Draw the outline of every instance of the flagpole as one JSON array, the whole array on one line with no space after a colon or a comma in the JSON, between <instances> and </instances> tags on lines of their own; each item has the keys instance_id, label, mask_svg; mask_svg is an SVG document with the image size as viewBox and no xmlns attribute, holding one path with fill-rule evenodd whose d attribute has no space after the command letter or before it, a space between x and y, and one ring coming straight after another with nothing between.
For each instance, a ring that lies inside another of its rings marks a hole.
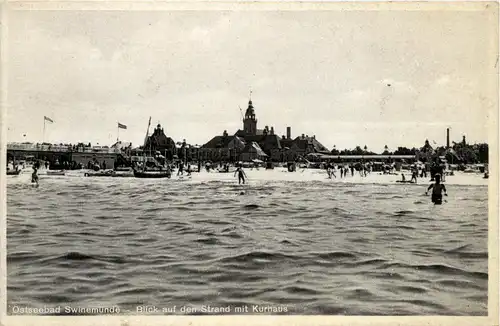
<instances>
[{"instance_id":1,"label":"flagpole","mask_svg":"<svg viewBox=\"0 0 500 326\"><path fill-rule=\"evenodd\" d=\"M46 122L45 115L44 117L43 132L42 139L42 143L43 145L45 138L45 134Z\"/></svg>"},{"instance_id":2,"label":"flagpole","mask_svg":"<svg viewBox=\"0 0 500 326\"><path fill-rule=\"evenodd\" d=\"M117 142L119 142L119 128L120 130L119 125L118 123L117 134Z\"/></svg>"}]
</instances>

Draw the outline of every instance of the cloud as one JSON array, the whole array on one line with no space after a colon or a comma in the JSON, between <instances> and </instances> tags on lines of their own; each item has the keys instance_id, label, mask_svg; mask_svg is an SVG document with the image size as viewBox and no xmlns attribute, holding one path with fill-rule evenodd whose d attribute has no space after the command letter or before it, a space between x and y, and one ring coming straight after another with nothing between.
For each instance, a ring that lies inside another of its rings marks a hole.
<instances>
[{"instance_id":1,"label":"cloud","mask_svg":"<svg viewBox=\"0 0 500 326\"><path fill-rule=\"evenodd\" d=\"M202 144L225 129L229 132L242 126L238 105L244 109L251 88L260 125L274 126L278 133L284 133L286 126L292 126L294 131L323 137L325 145L340 144L332 134L346 133L340 138L347 144L374 142L374 146L397 141L417 143L429 133L441 133L441 123L466 121L472 126L459 125L474 138L484 139L485 106L494 107L497 101L493 75L487 74L482 55L487 55L493 28L478 13L360 12L269 12L236 11L229 12L15 12L9 30L9 138L13 140L28 129L34 137L41 138L40 122L44 115L51 115L61 122L53 125L57 137L100 139L103 143L114 130L117 119L129 126L126 135L133 142L142 141L148 117L161 121L172 137Z\"/></svg>"}]
</instances>

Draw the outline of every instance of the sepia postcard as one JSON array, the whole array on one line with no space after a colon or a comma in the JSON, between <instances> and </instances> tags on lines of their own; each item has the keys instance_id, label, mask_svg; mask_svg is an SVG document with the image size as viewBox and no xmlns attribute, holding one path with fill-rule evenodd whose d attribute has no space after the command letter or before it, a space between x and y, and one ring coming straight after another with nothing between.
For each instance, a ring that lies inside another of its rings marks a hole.
<instances>
[{"instance_id":1,"label":"sepia postcard","mask_svg":"<svg viewBox=\"0 0 500 326\"><path fill-rule=\"evenodd\" d=\"M1 192L1 325L270 325L498 325L498 203L499 7L497 2L250 2L4 1L1 6Z\"/></svg>"}]
</instances>

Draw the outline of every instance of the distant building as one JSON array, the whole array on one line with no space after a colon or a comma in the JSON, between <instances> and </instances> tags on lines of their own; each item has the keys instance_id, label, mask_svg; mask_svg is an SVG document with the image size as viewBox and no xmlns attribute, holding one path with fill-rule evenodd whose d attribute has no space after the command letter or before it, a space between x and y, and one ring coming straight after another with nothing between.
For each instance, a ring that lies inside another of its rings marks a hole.
<instances>
[{"instance_id":1,"label":"distant building","mask_svg":"<svg viewBox=\"0 0 500 326\"><path fill-rule=\"evenodd\" d=\"M171 138L166 136L163 129L159 123L154 130L152 135L148 136L145 145L143 149L147 154L149 152L154 153L159 152L163 155L169 160L172 160L177 155L177 151L176 142Z\"/></svg>"},{"instance_id":2,"label":"distant building","mask_svg":"<svg viewBox=\"0 0 500 326\"><path fill-rule=\"evenodd\" d=\"M291 127L287 127L287 135L281 137L275 134L274 127L265 126L263 129L258 129L255 109L251 100L250 100L243 119L243 128L236 131L234 135L229 135L226 130L221 135L213 137L212 139L200 148L199 153L200 159L204 160L223 161L250 161L257 158L262 160L283 161L295 160L300 156L304 156L310 153L329 153L328 149L321 144L314 136L310 137L303 134L295 139L291 139Z\"/></svg>"}]
</instances>

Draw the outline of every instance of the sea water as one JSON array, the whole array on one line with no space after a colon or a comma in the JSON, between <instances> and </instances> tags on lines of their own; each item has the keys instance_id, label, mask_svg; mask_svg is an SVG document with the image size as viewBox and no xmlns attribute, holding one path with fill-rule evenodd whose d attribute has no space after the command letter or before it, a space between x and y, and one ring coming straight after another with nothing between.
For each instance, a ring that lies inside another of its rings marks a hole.
<instances>
[{"instance_id":1,"label":"sea water","mask_svg":"<svg viewBox=\"0 0 500 326\"><path fill-rule=\"evenodd\" d=\"M457 175L446 178L449 196L442 206L434 206L424 194L430 180L420 180L417 185L395 183L401 176L383 176L372 174L365 178L358 176L330 180L321 170L300 170L290 173L280 169L269 171L247 169L248 183L240 186L232 173L193 173L192 177L166 179L94 178L71 172L66 176L40 176L40 188L31 187L28 176L9 177L7 184L7 298L9 311L21 307L116 307L123 313L184 314L223 313L222 308L248 307L237 312L248 313L364 315L487 315L488 261L488 182L477 175ZM262 311L251 311L254 306Z\"/></svg>"}]
</instances>

